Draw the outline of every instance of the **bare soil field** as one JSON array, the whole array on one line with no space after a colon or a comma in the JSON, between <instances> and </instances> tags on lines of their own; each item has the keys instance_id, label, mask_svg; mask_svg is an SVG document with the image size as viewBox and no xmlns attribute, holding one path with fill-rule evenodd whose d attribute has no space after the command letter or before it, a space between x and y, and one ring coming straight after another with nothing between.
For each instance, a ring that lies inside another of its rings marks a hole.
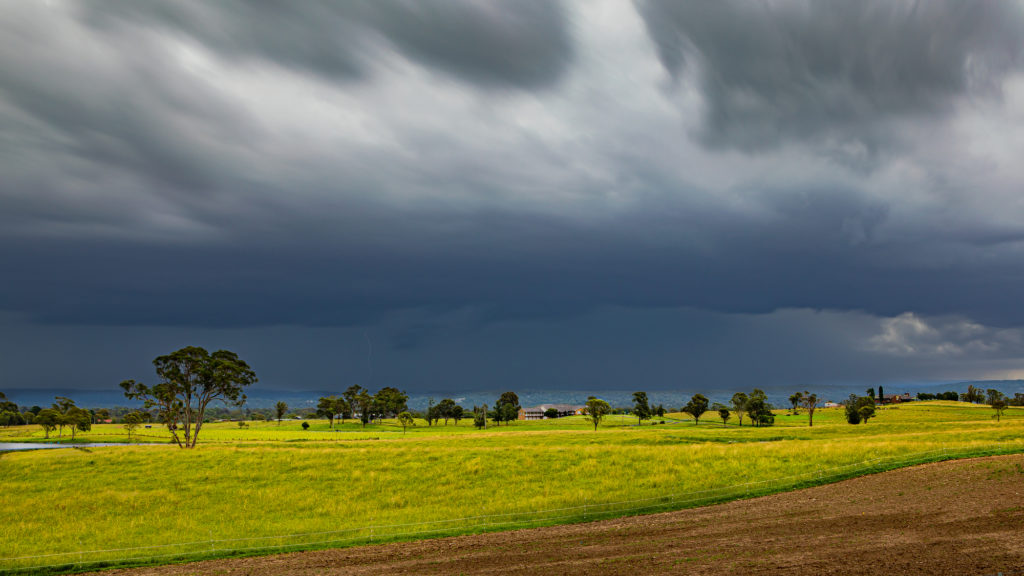
<instances>
[{"instance_id":1,"label":"bare soil field","mask_svg":"<svg viewBox=\"0 0 1024 576\"><path fill-rule=\"evenodd\" d=\"M869 574L972 575L1024 573L1024 454L938 463L897 470L810 489L695 509L582 524L383 545L109 571L103 575L222 575L535 574L635 575L639 572L720 576L726 574L846 575Z\"/></svg>"}]
</instances>

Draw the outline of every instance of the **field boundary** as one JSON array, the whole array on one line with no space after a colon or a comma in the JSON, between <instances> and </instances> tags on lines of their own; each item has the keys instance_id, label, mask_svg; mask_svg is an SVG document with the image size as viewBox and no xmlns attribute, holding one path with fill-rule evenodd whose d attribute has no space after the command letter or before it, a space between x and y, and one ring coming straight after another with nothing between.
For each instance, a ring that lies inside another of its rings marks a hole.
<instances>
[{"instance_id":1,"label":"field boundary","mask_svg":"<svg viewBox=\"0 0 1024 576\"><path fill-rule=\"evenodd\" d=\"M401 541L567 524L691 508L831 483L855 477L917 465L957 459L1024 453L1024 442L1010 441L992 445L946 448L875 458L786 476L695 491L677 492L656 496L607 502L585 500L579 505L528 511L519 511L397 524L373 524L337 530L239 538L198 540L145 546L72 551L0 558L0 575L77 572L107 568L176 563L226 557L250 556Z\"/></svg>"}]
</instances>

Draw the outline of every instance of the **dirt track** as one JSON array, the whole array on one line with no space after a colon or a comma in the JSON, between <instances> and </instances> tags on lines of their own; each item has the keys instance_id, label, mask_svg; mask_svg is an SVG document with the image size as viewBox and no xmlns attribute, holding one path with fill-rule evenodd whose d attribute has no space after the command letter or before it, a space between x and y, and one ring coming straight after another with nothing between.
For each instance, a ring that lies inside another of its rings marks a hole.
<instances>
[{"instance_id":1,"label":"dirt track","mask_svg":"<svg viewBox=\"0 0 1024 576\"><path fill-rule=\"evenodd\" d=\"M1015 455L919 466L805 490L691 510L583 524L395 544L106 572L133 576L219 574L241 575L460 574L585 574L589 576L646 573L720 575L729 574L875 574L970 575L1024 573L1024 455Z\"/></svg>"}]
</instances>

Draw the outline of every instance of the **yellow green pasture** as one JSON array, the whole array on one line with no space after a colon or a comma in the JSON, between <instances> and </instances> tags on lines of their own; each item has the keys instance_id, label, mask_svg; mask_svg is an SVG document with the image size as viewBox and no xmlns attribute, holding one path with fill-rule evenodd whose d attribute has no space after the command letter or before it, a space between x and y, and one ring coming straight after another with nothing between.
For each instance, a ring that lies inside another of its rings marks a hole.
<instances>
[{"instance_id":1,"label":"yellow green pasture","mask_svg":"<svg viewBox=\"0 0 1024 576\"><path fill-rule=\"evenodd\" d=\"M0 455L0 568L67 571L103 563L113 565L331 546L549 524L684 507L819 483L917 461L1000 451L1024 451L1024 408L1009 409L1000 423L993 420L991 408L951 402L923 402L882 409L868 424L849 426L838 409L816 411L814 428L808 428L806 415L778 415L776 427L724 426L709 413L697 427L690 421L635 427L635 420L613 418L596 432L581 418L519 423L477 431L465 420L457 426L416 426L404 434L391 421L365 428L349 422L333 433L324 421L303 432L298 423L256 424L242 430L233 422L207 426L195 451L167 445L41 450ZM118 433L115 426L99 426L79 439L110 441ZM39 439L31 427L3 431L0 441ZM154 426L149 441L167 441Z\"/></svg>"}]
</instances>

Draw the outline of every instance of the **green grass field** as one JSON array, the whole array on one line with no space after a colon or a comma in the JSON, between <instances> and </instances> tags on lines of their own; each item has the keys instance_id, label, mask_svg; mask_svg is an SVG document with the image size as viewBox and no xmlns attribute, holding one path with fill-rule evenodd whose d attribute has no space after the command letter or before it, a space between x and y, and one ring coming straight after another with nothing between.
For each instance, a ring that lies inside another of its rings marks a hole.
<instances>
[{"instance_id":1,"label":"green grass field","mask_svg":"<svg viewBox=\"0 0 1024 576\"><path fill-rule=\"evenodd\" d=\"M723 426L709 412L698 427L689 421L637 426L635 419L612 417L596 433L582 417L514 424L477 431L465 420L457 426L414 426L405 434L391 421L365 428L350 422L331 432L321 420L304 432L298 422L253 424L246 430L228 422L204 426L199 446L190 452L168 445L68 449L5 453L0 458L0 570L54 565L54 571L70 571L97 562L114 565L333 546L589 520L600 517L679 508L820 483L909 463L982 453L1024 451L1024 408L1009 409L1000 423L993 420L991 408L951 402L923 402L882 409L867 425L846 425L839 409L816 411L814 428L808 428L806 415L778 415L776 427ZM102 425L76 439L105 442L125 440L120 426ZM36 426L0 430L0 441L39 441L43 435ZM167 442L167 434L153 426L138 441Z\"/></svg>"}]
</instances>

